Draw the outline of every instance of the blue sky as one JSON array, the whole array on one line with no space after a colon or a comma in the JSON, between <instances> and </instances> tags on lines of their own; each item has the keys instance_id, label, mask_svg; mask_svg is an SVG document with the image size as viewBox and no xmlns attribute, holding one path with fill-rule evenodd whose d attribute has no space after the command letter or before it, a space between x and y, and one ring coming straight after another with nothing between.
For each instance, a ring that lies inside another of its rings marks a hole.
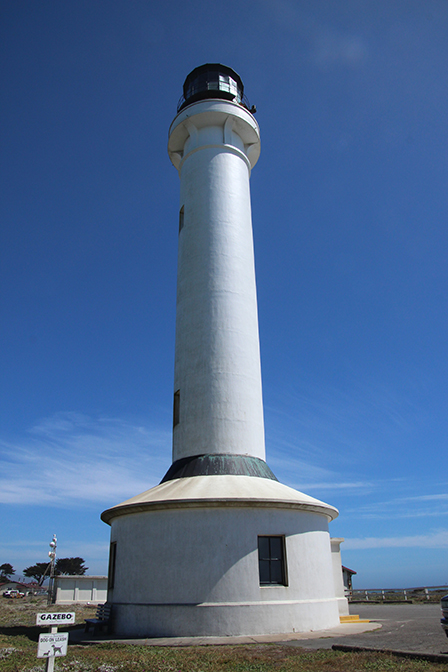
<instances>
[{"instance_id":1,"label":"blue sky","mask_svg":"<svg viewBox=\"0 0 448 672\"><path fill-rule=\"evenodd\" d=\"M448 270L447 139L448 5L445 0L229 0L225 5L203 1L156 3L142 0L2 2L1 8L1 280L0 492L1 512L0 562L11 562L17 571L46 558L53 532L58 534L58 556L83 556L91 574L107 572L109 528L98 519L101 511L158 483L170 465L179 181L166 153L167 135L187 73L204 62L223 62L240 73L262 131L262 153L251 179L268 462L280 480L339 508L341 516L331 524L331 536L343 536L342 563L356 571L355 588L448 584L448 401L447 310Z\"/></svg>"}]
</instances>

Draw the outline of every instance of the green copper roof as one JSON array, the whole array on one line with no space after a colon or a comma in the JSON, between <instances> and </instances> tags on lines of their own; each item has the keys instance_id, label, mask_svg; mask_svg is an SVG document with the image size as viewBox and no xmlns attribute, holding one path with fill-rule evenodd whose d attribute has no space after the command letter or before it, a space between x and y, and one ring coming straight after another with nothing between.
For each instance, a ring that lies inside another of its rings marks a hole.
<instances>
[{"instance_id":1,"label":"green copper roof","mask_svg":"<svg viewBox=\"0 0 448 672\"><path fill-rule=\"evenodd\" d=\"M176 479L195 476L212 475L240 475L264 478L277 481L277 479L265 461L254 457L241 455L223 454L205 454L180 459L173 463L160 483Z\"/></svg>"}]
</instances>

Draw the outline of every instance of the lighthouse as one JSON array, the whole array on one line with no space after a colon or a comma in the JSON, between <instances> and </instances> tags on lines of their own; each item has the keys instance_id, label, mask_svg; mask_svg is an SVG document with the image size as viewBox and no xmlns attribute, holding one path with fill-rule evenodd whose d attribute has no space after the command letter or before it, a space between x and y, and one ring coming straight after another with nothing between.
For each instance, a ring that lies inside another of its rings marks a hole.
<instances>
[{"instance_id":1,"label":"lighthouse","mask_svg":"<svg viewBox=\"0 0 448 672\"><path fill-rule=\"evenodd\" d=\"M279 483L266 461L249 175L260 155L260 131L245 94L242 80L234 70L221 64L207 64L194 69L186 78L176 115L169 130L168 154L180 177L178 232L178 265L173 413L172 463L159 485L103 512L102 519L111 526L108 600L113 606L114 630L118 635L139 637L255 635L323 630L338 625L342 598L336 594L328 523L338 515L334 507Z\"/></svg>"}]
</instances>

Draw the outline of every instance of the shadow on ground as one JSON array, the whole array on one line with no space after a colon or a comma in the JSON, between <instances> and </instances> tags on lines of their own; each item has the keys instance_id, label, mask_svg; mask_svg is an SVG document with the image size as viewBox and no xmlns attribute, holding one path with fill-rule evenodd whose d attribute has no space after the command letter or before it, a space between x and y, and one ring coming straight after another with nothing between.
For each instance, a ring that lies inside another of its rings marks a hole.
<instances>
[{"instance_id":1,"label":"shadow on ground","mask_svg":"<svg viewBox=\"0 0 448 672\"><path fill-rule=\"evenodd\" d=\"M47 632L47 629L35 626L14 626L8 627L0 626L0 635L15 637L23 636L33 642L38 642L40 633ZM58 632L66 632L73 633L78 630L83 630L83 626L75 626L71 628L58 628Z\"/></svg>"}]
</instances>

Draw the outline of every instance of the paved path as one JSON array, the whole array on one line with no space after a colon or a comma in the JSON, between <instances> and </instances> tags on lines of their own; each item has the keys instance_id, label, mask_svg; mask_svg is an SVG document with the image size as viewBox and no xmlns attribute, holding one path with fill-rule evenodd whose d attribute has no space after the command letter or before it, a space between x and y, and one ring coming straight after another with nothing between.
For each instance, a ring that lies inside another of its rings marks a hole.
<instances>
[{"instance_id":1,"label":"paved path","mask_svg":"<svg viewBox=\"0 0 448 672\"><path fill-rule=\"evenodd\" d=\"M287 642L288 645L314 649L319 648L331 648L334 644L411 652L425 654L445 654L448 662L448 639L445 635L440 625L441 612L439 604L355 604L350 606L350 612L380 624L381 628L376 630L342 636L332 636L321 639L307 639Z\"/></svg>"}]
</instances>

